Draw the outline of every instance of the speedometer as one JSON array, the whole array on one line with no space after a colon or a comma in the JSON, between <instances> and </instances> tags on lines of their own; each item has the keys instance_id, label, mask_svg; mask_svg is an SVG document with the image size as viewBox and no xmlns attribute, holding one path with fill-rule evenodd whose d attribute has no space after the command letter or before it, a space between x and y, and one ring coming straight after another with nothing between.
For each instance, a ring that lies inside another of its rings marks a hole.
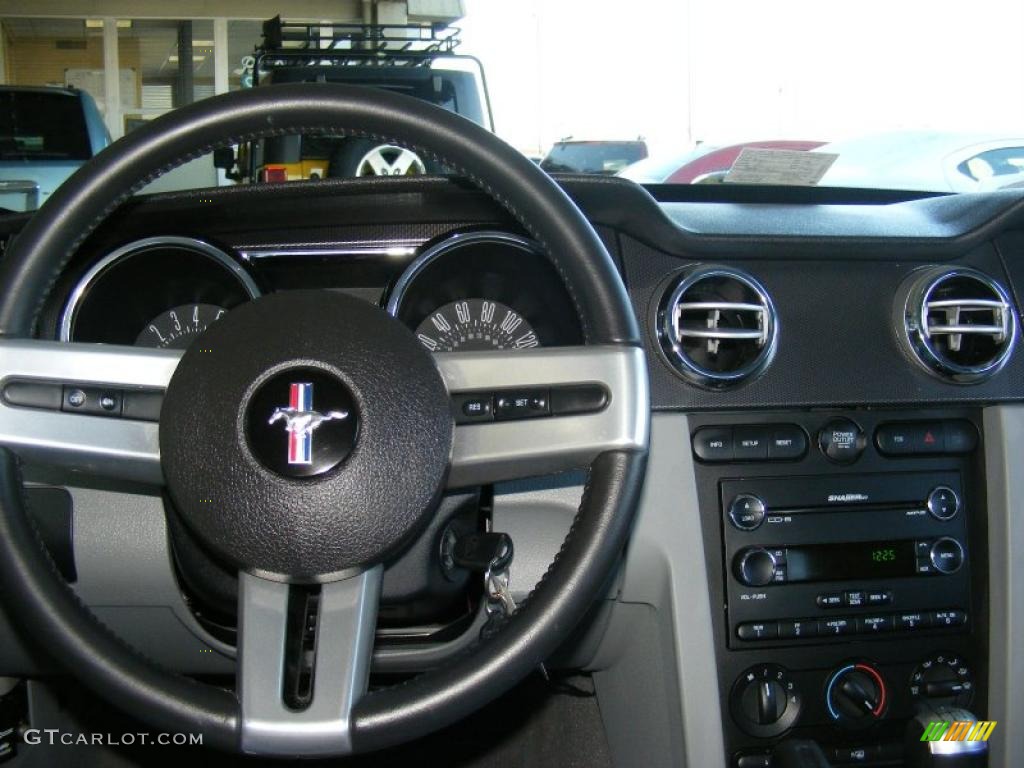
<instances>
[{"instance_id":1,"label":"speedometer","mask_svg":"<svg viewBox=\"0 0 1024 768\"><path fill-rule=\"evenodd\" d=\"M419 340L429 351L471 351L495 349L525 349L539 346L538 337L531 325L517 312L501 302L480 298L472 298L452 302L436 310L420 323L416 331Z\"/></svg>"}]
</instances>

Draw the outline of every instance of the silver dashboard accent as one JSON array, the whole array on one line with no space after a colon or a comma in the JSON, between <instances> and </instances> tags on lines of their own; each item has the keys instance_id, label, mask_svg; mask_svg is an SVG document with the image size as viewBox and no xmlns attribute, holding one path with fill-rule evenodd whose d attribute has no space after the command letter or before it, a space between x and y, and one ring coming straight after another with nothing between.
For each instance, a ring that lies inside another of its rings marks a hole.
<instances>
[{"instance_id":1,"label":"silver dashboard accent","mask_svg":"<svg viewBox=\"0 0 1024 768\"><path fill-rule=\"evenodd\" d=\"M688 380L703 387L721 387L738 383L761 372L770 362L776 350L779 324L776 310L766 289L751 276L730 268L710 266L695 269L684 274L664 296L658 310L656 328L660 345L672 367ZM702 339L709 357L717 357L723 342L750 342L756 350L752 357L731 370L713 370L695 361L683 346L686 339ZM688 302L686 295L702 282L710 280L729 280L739 284L755 301L700 300ZM753 316L752 328L720 327L723 312L735 314L745 313ZM694 325L693 317L702 312L701 325ZM689 324L684 321L686 317L692 318Z\"/></svg>"},{"instance_id":2,"label":"silver dashboard accent","mask_svg":"<svg viewBox=\"0 0 1024 768\"><path fill-rule=\"evenodd\" d=\"M350 712L367 689L383 570L381 564L352 578L322 584L318 608L311 704L299 712L288 707L282 699L289 585L241 572L239 579L239 612L238 685L241 713L241 745L243 752L294 757L344 755L352 753Z\"/></svg>"},{"instance_id":3,"label":"silver dashboard accent","mask_svg":"<svg viewBox=\"0 0 1024 768\"><path fill-rule=\"evenodd\" d=\"M650 401L645 351L637 347L596 345L523 350L439 353L434 357L449 392L522 388L540 388L576 384L602 384L611 395L607 407L595 413L460 425L456 427L448 486L461 487L544 474L586 466L602 452L610 450L639 450L647 447L650 425Z\"/></svg>"},{"instance_id":4,"label":"silver dashboard accent","mask_svg":"<svg viewBox=\"0 0 1024 768\"><path fill-rule=\"evenodd\" d=\"M382 242L378 241L357 241L329 246L305 245L281 245L239 248L239 253L243 261L250 262L264 259L283 258L322 258L380 256L399 258L413 256L422 245L423 241L418 239L397 239Z\"/></svg>"},{"instance_id":5,"label":"silver dashboard accent","mask_svg":"<svg viewBox=\"0 0 1024 768\"><path fill-rule=\"evenodd\" d=\"M87 290L109 269L118 262L148 249L159 247L176 247L190 250L205 255L227 269L240 283L251 299L260 297L260 291L253 279L240 265L225 252L208 243L194 238L174 236L157 236L131 242L109 253L93 265L76 284L69 297L62 312L60 323L59 338L62 342L70 342L76 315Z\"/></svg>"},{"instance_id":6,"label":"silver dashboard accent","mask_svg":"<svg viewBox=\"0 0 1024 768\"><path fill-rule=\"evenodd\" d=\"M985 380L1003 368L1015 347L1018 333L1016 316L1010 296L1001 284L984 273L970 268L936 267L915 272L903 285L895 310L895 321L901 343L915 360L927 371L938 378L964 384L976 383ZM965 365L952 357L962 351L964 338L990 336L995 346L992 357L972 365ZM935 298L936 292L951 280L973 281L980 290L988 294L988 298L968 295L961 298ZM965 322L965 318L974 318L976 322Z\"/></svg>"},{"instance_id":7,"label":"silver dashboard accent","mask_svg":"<svg viewBox=\"0 0 1024 768\"><path fill-rule=\"evenodd\" d=\"M163 482L159 459L158 425L154 423L29 408L13 407L0 398L0 443L27 461L54 464L95 474L149 483ZM145 388L165 389L181 357L181 351L103 345L27 340L0 340L0 390L9 378L105 385L120 389Z\"/></svg>"},{"instance_id":8,"label":"silver dashboard accent","mask_svg":"<svg viewBox=\"0 0 1024 768\"><path fill-rule=\"evenodd\" d=\"M501 231L488 230L453 234L425 250L409 265L396 282L390 293L386 306L386 311L396 318L406 291L415 279L428 265L454 248L470 243L493 242L517 246L535 253L543 253L539 246L528 238Z\"/></svg>"}]
</instances>

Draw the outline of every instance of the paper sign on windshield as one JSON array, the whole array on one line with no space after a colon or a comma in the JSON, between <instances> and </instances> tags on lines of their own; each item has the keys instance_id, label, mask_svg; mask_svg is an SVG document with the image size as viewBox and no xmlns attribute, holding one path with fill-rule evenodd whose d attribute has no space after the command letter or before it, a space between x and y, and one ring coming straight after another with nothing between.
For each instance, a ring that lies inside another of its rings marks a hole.
<instances>
[{"instance_id":1,"label":"paper sign on windshield","mask_svg":"<svg viewBox=\"0 0 1024 768\"><path fill-rule=\"evenodd\" d=\"M724 178L725 183L812 186L818 183L837 158L837 154L792 150L768 149L745 147Z\"/></svg>"}]
</instances>

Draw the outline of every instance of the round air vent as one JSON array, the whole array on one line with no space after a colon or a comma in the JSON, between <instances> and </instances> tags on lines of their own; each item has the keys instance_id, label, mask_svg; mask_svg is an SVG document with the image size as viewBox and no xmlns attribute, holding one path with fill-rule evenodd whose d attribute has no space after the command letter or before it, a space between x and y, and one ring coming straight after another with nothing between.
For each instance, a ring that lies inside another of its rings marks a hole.
<instances>
[{"instance_id":1,"label":"round air vent","mask_svg":"<svg viewBox=\"0 0 1024 768\"><path fill-rule=\"evenodd\" d=\"M738 383L761 372L774 355L778 330L778 322L773 304L764 288L753 278L735 270L719 267L702 267L683 274L669 286L659 308L657 321L659 340L668 359L675 369L689 380L702 386L718 388Z\"/></svg>"},{"instance_id":2,"label":"round air vent","mask_svg":"<svg viewBox=\"0 0 1024 768\"><path fill-rule=\"evenodd\" d=\"M962 383L976 383L989 377L1001 369L1011 354L1017 335L1017 320L1008 293L1000 284L985 274L973 269L938 267L916 273L909 278L897 303L897 327L901 329L901 338L915 358L930 372L944 379Z\"/></svg>"}]
</instances>

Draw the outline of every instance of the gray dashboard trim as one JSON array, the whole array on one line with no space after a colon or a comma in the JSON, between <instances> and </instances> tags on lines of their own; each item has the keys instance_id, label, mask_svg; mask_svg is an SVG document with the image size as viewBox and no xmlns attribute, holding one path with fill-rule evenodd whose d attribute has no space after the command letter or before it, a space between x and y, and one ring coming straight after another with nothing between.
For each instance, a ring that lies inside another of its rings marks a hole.
<instances>
[{"instance_id":1,"label":"gray dashboard trim","mask_svg":"<svg viewBox=\"0 0 1024 768\"><path fill-rule=\"evenodd\" d=\"M1020 684L1024 677L1024 657L1020 652L1024 645L1024 565L1019 554L1024 550L1024 477L1020 447L1024 444L1024 406L999 406L984 410L988 515L989 575L989 719L1000 723L990 738L991 766L1010 765L1024 753L1024 733L1018 725L1024 718L1024 691Z\"/></svg>"},{"instance_id":2,"label":"gray dashboard trim","mask_svg":"<svg viewBox=\"0 0 1024 768\"><path fill-rule=\"evenodd\" d=\"M664 669L670 672L672 690L662 698L635 676L595 673L599 702L615 699L628 703L627 715L604 719L609 739L618 767L656 768L724 768L726 764L712 623L719 616L712 611L692 454L684 447L689 427L685 414L655 414L652 419L651 447L646 482L626 559L619 600L636 620L627 622L631 630L611 633L595 659L595 668L611 671L655 650ZM663 712L646 708L669 708L669 748L653 753L635 742L646 737L665 740L665 734L644 733L666 717ZM632 610L637 606L653 606L655 625L642 621L645 613Z\"/></svg>"}]
</instances>

